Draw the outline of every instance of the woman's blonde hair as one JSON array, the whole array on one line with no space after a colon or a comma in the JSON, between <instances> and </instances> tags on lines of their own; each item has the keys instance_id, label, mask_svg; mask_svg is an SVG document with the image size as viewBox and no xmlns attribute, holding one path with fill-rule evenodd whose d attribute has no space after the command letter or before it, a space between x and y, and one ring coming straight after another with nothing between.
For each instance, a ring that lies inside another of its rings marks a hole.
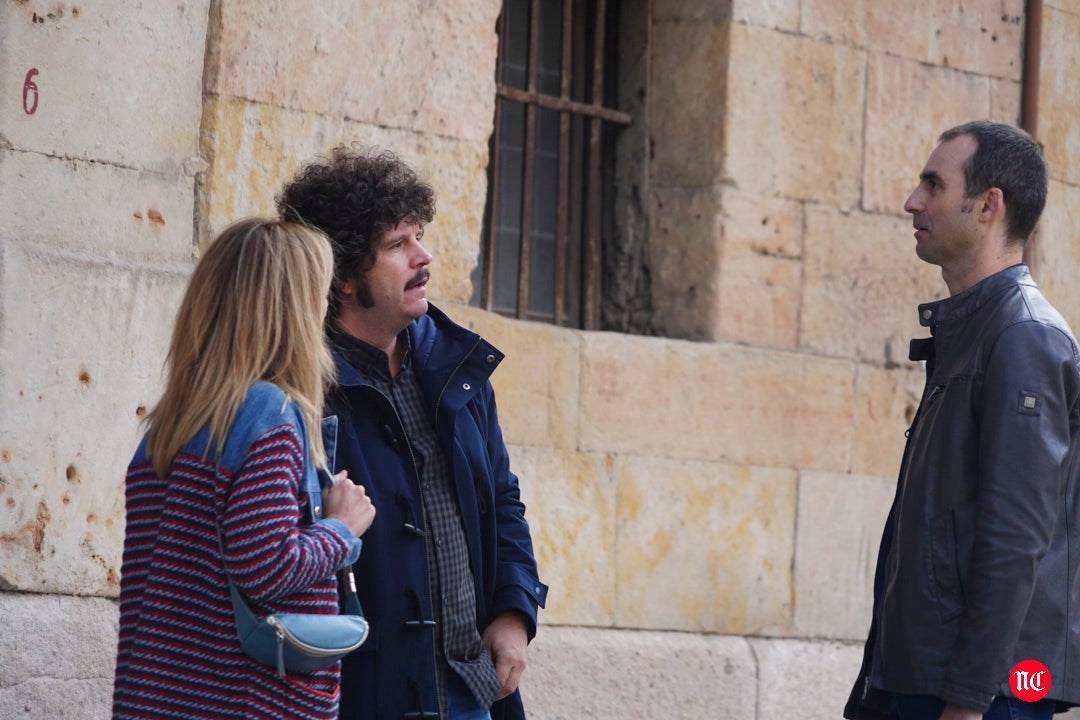
<instances>
[{"instance_id":1,"label":"woman's blonde hair","mask_svg":"<svg viewBox=\"0 0 1080 720\"><path fill-rule=\"evenodd\" d=\"M320 426L324 391L333 376L333 362L323 337L323 321L333 273L333 253L329 240L320 231L290 222L250 218L229 225L214 241L196 265L179 308L166 361L166 383L162 397L147 418L149 456L159 477L168 478L176 453L202 429L209 426L209 451L221 454L231 425L250 386L261 379L277 385L296 403L307 425L309 451L317 464L326 462Z\"/></svg>"}]
</instances>

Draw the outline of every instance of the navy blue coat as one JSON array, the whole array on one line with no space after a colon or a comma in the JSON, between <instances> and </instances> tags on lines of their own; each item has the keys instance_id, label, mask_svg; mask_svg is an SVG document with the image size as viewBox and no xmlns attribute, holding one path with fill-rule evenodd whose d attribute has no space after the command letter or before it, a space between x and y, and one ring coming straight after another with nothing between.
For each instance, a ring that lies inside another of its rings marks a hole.
<instances>
[{"instance_id":1,"label":"navy blue coat","mask_svg":"<svg viewBox=\"0 0 1080 720\"><path fill-rule=\"evenodd\" d=\"M339 383L328 398L326 416L337 416L338 434L333 470L347 469L350 479L364 486L378 512L373 524L363 536L360 558L354 567L359 597L372 629L367 643L343 661L340 717L344 720L394 720L437 717L438 705L434 660L433 610L429 589L425 542L421 533L425 525L417 469L400 419L391 403L340 356L336 356ZM430 305L428 313L408 326L413 348L412 361L439 439L453 473L476 590L476 625L480 634L495 616L513 610L527 618L530 638L535 634L537 607L544 605L548 588L540 582L516 476L510 470L489 377L504 356L480 336L453 323L439 310ZM492 719L525 718L519 692L494 705Z\"/></svg>"}]
</instances>

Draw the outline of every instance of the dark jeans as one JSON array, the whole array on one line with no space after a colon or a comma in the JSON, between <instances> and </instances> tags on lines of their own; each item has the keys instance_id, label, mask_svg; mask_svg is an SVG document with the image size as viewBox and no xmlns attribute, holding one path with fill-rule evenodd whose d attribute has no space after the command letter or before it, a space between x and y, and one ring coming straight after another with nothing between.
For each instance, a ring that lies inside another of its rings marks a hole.
<instances>
[{"instance_id":1,"label":"dark jeans","mask_svg":"<svg viewBox=\"0 0 1080 720\"><path fill-rule=\"evenodd\" d=\"M1032 703L1026 702L1010 697L996 697L990 708L983 716L984 720L1051 720L1055 706L1055 701L1046 699ZM938 720L947 703L937 697L926 695L896 695L896 707L901 720Z\"/></svg>"}]
</instances>

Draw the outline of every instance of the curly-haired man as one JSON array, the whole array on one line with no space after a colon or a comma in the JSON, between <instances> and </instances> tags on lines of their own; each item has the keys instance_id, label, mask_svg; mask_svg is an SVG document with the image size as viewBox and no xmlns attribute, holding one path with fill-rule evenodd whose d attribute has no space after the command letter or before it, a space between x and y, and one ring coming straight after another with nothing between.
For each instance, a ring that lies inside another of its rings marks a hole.
<instances>
[{"instance_id":1,"label":"curly-haired man","mask_svg":"<svg viewBox=\"0 0 1080 720\"><path fill-rule=\"evenodd\" d=\"M342 146L302 168L276 199L281 217L320 228L332 239L335 252L335 277L326 330L337 363L338 383L328 397L327 415L337 417L338 439L333 470L347 469L351 480L363 484L379 512L367 534L356 570L359 596L374 631L365 646L343 661L340 717L353 720L413 718L524 718L517 686L547 588L540 582L516 476L510 471L489 377L504 356L480 336L459 326L428 302L426 287L432 256L422 243L425 227L435 216L434 190L394 154Z\"/></svg>"}]
</instances>

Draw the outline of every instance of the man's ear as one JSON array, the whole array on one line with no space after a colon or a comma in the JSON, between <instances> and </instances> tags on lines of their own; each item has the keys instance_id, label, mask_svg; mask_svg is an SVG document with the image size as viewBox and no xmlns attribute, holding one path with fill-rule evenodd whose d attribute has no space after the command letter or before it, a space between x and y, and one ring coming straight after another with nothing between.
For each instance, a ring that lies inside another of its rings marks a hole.
<instances>
[{"instance_id":1,"label":"man's ear","mask_svg":"<svg viewBox=\"0 0 1080 720\"><path fill-rule=\"evenodd\" d=\"M982 222L1005 221L1006 215L1006 210L1002 189L993 187L986 191L979 210L979 220Z\"/></svg>"},{"instance_id":2,"label":"man's ear","mask_svg":"<svg viewBox=\"0 0 1080 720\"><path fill-rule=\"evenodd\" d=\"M336 293L341 297L351 297L355 292L355 287L353 281L350 279L344 281L334 278L333 283Z\"/></svg>"}]
</instances>

